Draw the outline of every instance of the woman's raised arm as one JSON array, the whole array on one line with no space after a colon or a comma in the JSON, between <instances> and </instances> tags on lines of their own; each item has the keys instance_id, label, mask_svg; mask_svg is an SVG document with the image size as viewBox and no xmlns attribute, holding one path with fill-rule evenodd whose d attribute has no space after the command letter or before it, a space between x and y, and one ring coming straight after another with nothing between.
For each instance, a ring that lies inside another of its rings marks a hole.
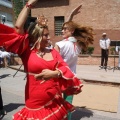
<instances>
[{"instance_id":1,"label":"woman's raised arm","mask_svg":"<svg viewBox=\"0 0 120 120\"><path fill-rule=\"evenodd\" d=\"M82 7L81 3L79 6L78 6L73 10L72 11L69 16L66 22L71 21L72 21L72 20L75 14L76 16L79 12L80 14L80 10Z\"/></svg>"},{"instance_id":2,"label":"woman's raised arm","mask_svg":"<svg viewBox=\"0 0 120 120\"><path fill-rule=\"evenodd\" d=\"M24 32L24 26L30 11L30 10L35 4L38 0L29 0L24 7L20 13L16 21L15 28L16 32L20 34L23 34Z\"/></svg>"}]
</instances>

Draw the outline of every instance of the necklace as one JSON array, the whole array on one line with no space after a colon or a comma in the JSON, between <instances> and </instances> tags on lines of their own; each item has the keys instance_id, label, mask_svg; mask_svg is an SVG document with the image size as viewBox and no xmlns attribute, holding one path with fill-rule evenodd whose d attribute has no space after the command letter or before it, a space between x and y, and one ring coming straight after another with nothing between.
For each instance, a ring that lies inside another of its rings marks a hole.
<instances>
[{"instance_id":1,"label":"necklace","mask_svg":"<svg viewBox=\"0 0 120 120\"><path fill-rule=\"evenodd\" d=\"M45 51L41 52L43 51L38 51L37 54L41 57L43 58L44 54L45 56Z\"/></svg>"},{"instance_id":2,"label":"necklace","mask_svg":"<svg viewBox=\"0 0 120 120\"><path fill-rule=\"evenodd\" d=\"M45 54L45 52L40 52L39 54L42 58Z\"/></svg>"},{"instance_id":3,"label":"necklace","mask_svg":"<svg viewBox=\"0 0 120 120\"><path fill-rule=\"evenodd\" d=\"M43 58L43 57L45 54L50 52L50 49L45 48L43 49L40 51L41 50L37 51L37 55L38 55Z\"/></svg>"}]
</instances>

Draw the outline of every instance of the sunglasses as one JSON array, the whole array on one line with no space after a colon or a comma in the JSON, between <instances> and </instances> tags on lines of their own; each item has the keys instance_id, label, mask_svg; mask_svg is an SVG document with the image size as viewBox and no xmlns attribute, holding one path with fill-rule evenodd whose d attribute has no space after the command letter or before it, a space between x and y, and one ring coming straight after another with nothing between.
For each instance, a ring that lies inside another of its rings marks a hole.
<instances>
[{"instance_id":1,"label":"sunglasses","mask_svg":"<svg viewBox=\"0 0 120 120\"><path fill-rule=\"evenodd\" d=\"M66 31L67 30L70 28L66 27L62 27L62 30Z\"/></svg>"}]
</instances>

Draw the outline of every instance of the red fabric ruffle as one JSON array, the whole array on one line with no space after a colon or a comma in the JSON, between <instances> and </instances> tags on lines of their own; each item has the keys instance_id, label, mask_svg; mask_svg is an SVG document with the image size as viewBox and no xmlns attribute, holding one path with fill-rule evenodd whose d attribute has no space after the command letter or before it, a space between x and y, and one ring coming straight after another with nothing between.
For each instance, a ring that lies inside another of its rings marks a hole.
<instances>
[{"instance_id":1,"label":"red fabric ruffle","mask_svg":"<svg viewBox=\"0 0 120 120\"><path fill-rule=\"evenodd\" d=\"M59 78L58 81L59 87L60 85L61 92L66 94L67 95L74 95L79 94L82 90L80 89L84 86L83 85L80 79L79 79L75 77L74 78L70 80L66 80L62 78Z\"/></svg>"},{"instance_id":2,"label":"red fabric ruffle","mask_svg":"<svg viewBox=\"0 0 120 120\"><path fill-rule=\"evenodd\" d=\"M54 101L48 105L37 109L30 109L26 107L25 107L14 115L13 118L13 120L30 120L28 119L33 120L67 120L67 117L68 111L73 111L74 109L74 108L71 104L59 97L58 96L55 100L54 98Z\"/></svg>"},{"instance_id":3,"label":"red fabric ruffle","mask_svg":"<svg viewBox=\"0 0 120 120\"><path fill-rule=\"evenodd\" d=\"M15 53L21 55L28 46L29 44L29 40L27 39L28 35L29 34L23 34L23 35L16 33L14 29L2 24L0 24L0 46L3 46L6 50L6 51Z\"/></svg>"}]
</instances>

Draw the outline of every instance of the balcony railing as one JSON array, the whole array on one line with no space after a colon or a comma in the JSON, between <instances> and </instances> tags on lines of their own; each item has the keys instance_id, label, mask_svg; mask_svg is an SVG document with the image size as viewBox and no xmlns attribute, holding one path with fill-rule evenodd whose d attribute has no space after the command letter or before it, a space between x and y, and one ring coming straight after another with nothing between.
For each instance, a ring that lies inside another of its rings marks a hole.
<instances>
[{"instance_id":1,"label":"balcony railing","mask_svg":"<svg viewBox=\"0 0 120 120\"><path fill-rule=\"evenodd\" d=\"M10 1L6 0L0 0L0 5L10 8L12 8L12 3Z\"/></svg>"}]
</instances>

